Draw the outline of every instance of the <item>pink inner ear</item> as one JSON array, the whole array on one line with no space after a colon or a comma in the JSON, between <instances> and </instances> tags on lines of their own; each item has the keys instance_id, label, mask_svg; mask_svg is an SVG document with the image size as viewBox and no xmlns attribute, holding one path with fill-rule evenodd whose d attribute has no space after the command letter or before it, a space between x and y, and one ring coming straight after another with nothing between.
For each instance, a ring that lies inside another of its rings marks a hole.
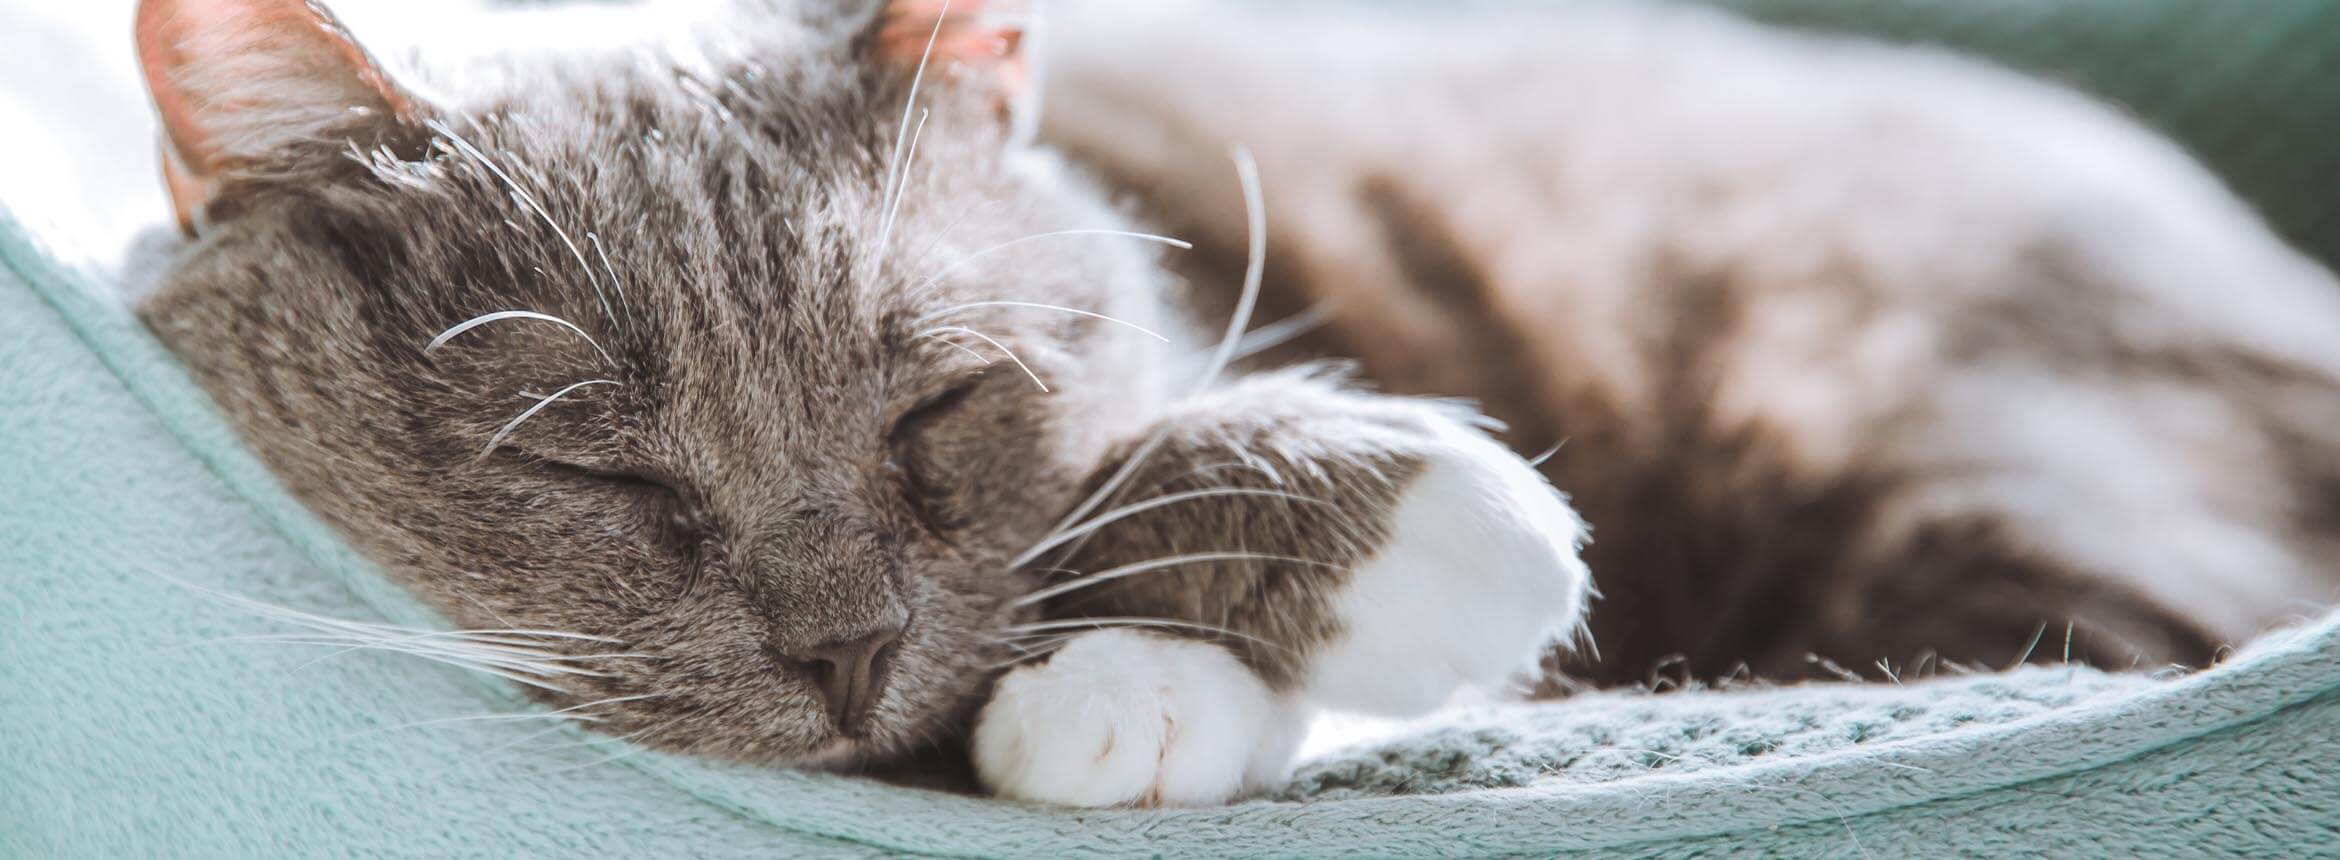
<instances>
[{"instance_id":1,"label":"pink inner ear","mask_svg":"<svg viewBox=\"0 0 2340 860\"><path fill-rule=\"evenodd\" d=\"M890 61L914 66L925 60L930 71L940 69L946 73L976 71L987 73L1012 89L1021 88L1024 70L1021 52L1023 3L992 0L896 0L888 4L878 47L880 56Z\"/></svg>"},{"instance_id":2,"label":"pink inner ear","mask_svg":"<svg viewBox=\"0 0 2340 860\"><path fill-rule=\"evenodd\" d=\"M321 80L350 95L352 103L368 102L401 119L413 120L414 105L323 6L306 0L141 0L136 15L135 36L143 74L165 131L183 170L199 178L214 172L223 144L216 136L219 115L269 107L268 82L254 77Z\"/></svg>"}]
</instances>

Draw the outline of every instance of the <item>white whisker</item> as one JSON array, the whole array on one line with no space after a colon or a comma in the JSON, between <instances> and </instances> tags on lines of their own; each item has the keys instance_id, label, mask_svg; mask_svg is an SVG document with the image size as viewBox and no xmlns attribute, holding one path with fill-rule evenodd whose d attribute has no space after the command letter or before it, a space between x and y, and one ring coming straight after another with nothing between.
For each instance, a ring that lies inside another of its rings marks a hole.
<instances>
[{"instance_id":1,"label":"white whisker","mask_svg":"<svg viewBox=\"0 0 2340 860\"><path fill-rule=\"evenodd\" d=\"M1133 476L1139 467L1167 438L1167 428L1156 430L1128 456L1111 477L1063 518L1052 528L1051 535L1059 534L1072 527L1113 496L1129 478ZM1036 557L1041 550L1027 550L1027 557Z\"/></svg>"},{"instance_id":2,"label":"white whisker","mask_svg":"<svg viewBox=\"0 0 2340 860\"><path fill-rule=\"evenodd\" d=\"M596 233L589 231L585 234L594 249L606 272L612 280L612 286L618 293L620 306L628 305L629 301L620 278Z\"/></svg>"},{"instance_id":3,"label":"white whisker","mask_svg":"<svg viewBox=\"0 0 2340 860\"><path fill-rule=\"evenodd\" d=\"M1096 617L1036 622L1003 628L1003 632L1040 634L1069 629L1156 628L1204 632L1251 641L1280 650L1288 650L1270 641L1220 626L1171 619L1138 617Z\"/></svg>"},{"instance_id":4,"label":"white whisker","mask_svg":"<svg viewBox=\"0 0 2340 860\"><path fill-rule=\"evenodd\" d=\"M946 339L937 338L938 342L969 355L987 366L995 362L993 360L959 343Z\"/></svg>"},{"instance_id":5,"label":"white whisker","mask_svg":"<svg viewBox=\"0 0 2340 860\"><path fill-rule=\"evenodd\" d=\"M294 670L351 650L392 651L566 695L567 690L544 679L550 676L600 674L557 663L564 655L540 649L533 641L506 645L512 635L615 643L619 640L562 631L536 630L435 631L409 627L337 619L222 592L150 570L148 574L223 605L306 629L311 634L244 637L252 641L277 641L340 649L309 661Z\"/></svg>"},{"instance_id":6,"label":"white whisker","mask_svg":"<svg viewBox=\"0 0 2340 860\"><path fill-rule=\"evenodd\" d=\"M570 658L550 652L529 649L453 646L420 642L413 638L320 635L305 636L244 636L239 641L263 641L338 648L295 667L290 671L298 671L310 665L354 651L369 650L397 652L469 668L499 667L535 676L580 675L606 677L605 673L559 665L558 661ZM593 659L636 655L586 655Z\"/></svg>"},{"instance_id":7,"label":"white whisker","mask_svg":"<svg viewBox=\"0 0 2340 860\"><path fill-rule=\"evenodd\" d=\"M480 315L450 327L432 339L423 349L426 354L432 353L453 338L473 329L491 323L512 319L534 320L552 323L568 329L583 338L609 363L616 364L609 355L591 335L567 320L539 312L519 310L505 310Z\"/></svg>"},{"instance_id":8,"label":"white whisker","mask_svg":"<svg viewBox=\"0 0 2340 860\"><path fill-rule=\"evenodd\" d=\"M1208 389L1231 362L1256 306L1264 275L1267 224L1262 191L1256 162L1249 150L1238 144L1231 151L1230 156L1235 164L1245 203L1248 234L1247 263L1239 300L1225 333L1194 390L1197 395Z\"/></svg>"},{"instance_id":9,"label":"white whisker","mask_svg":"<svg viewBox=\"0 0 2340 860\"><path fill-rule=\"evenodd\" d=\"M1244 552L1210 552L1189 554L1156 559L1120 566L1093 574L1085 575L1069 581L1033 592L1014 602L1011 606L1022 607L1040 603L1057 596L1136 574L1188 564L1218 561L1276 561L1324 567L1334 567L1326 563L1290 556Z\"/></svg>"},{"instance_id":10,"label":"white whisker","mask_svg":"<svg viewBox=\"0 0 2340 860\"><path fill-rule=\"evenodd\" d=\"M521 722L541 720L584 722L599 722L602 718L587 714L575 713L589 708L656 697L661 694L642 694L609 698L586 702L550 711L472 715L424 720L376 728L351 735L353 737L416 728L478 722Z\"/></svg>"},{"instance_id":11,"label":"white whisker","mask_svg":"<svg viewBox=\"0 0 2340 860\"><path fill-rule=\"evenodd\" d=\"M1327 306L1319 304L1286 318L1247 333L1241 338L1233 355L1233 360L1241 360L1281 345L1316 329L1330 321L1331 313Z\"/></svg>"},{"instance_id":12,"label":"white whisker","mask_svg":"<svg viewBox=\"0 0 2340 860\"><path fill-rule=\"evenodd\" d=\"M615 316L594 274L577 245L551 217L548 212L507 173L480 150L458 135L446 124L437 120L428 120L425 125L445 137L462 153L482 166L503 182L518 199L550 228L571 253L581 270L586 274L598 300L609 318L614 320Z\"/></svg>"},{"instance_id":13,"label":"white whisker","mask_svg":"<svg viewBox=\"0 0 2340 860\"><path fill-rule=\"evenodd\" d=\"M900 172L890 193L877 242L873 247L880 253L887 247L897 219L902 200L906 195L911 171L914 167L917 148L929 114L927 110L921 109L909 142L909 147L902 160Z\"/></svg>"},{"instance_id":14,"label":"white whisker","mask_svg":"<svg viewBox=\"0 0 2340 860\"><path fill-rule=\"evenodd\" d=\"M1261 280L1264 275L1265 233L1264 205L1254 163L1248 151L1239 147L1234 152L1239 181L1243 188L1250 231L1250 238L1244 287L1236 314L1219 346L1220 356L1205 373L1194 390L1198 394L1209 387L1229 359L1255 305ZM1160 446L1166 437L1166 429L1156 429L1124 462L1109 479L1057 524L1058 533L1110 500ZM1020 557L1027 561L1046 548L1034 548ZM1189 244L1179 243L1181 248L1191 248Z\"/></svg>"},{"instance_id":15,"label":"white whisker","mask_svg":"<svg viewBox=\"0 0 2340 860\"><path fill-rule=\"evenodd\" d=\"M492 453L499 444L524 422L563 396L579 388L600 384L615 385L619 383L614 380L596 379L575 383L554 392L534 404L507 423L495 433L477 456L484 457Z\"/></svg>"},{"instance_id":16,"label":"white whisker","mask_svg":"<svg viewBox=\"0 0 2340 860\"><path fill-rule=\"evenodd\" d=\"M1099 515L1075 527L1059 531L1027 550L1009 563L1011 569L1021 568L1049 549L1100 529L1124 518L1173 504L1200 499L1230 496L1249 496L1268 497L1315 504L1327 504L1321 500L1282 491L1237 487L1233 488L1213 488L1179 492L1130 504Z\"/></svg>"},{"instance_id":17,"label":"white whisker","mask_svg":"<svg viewBox=\"0 0 2340 860\"><path fill-rule=\"evenodd\" d=\"M570 766L534 772L533 776L546 776L590 768L619 761L646 752L648 747L630 744L629 747L620 752L598 759ZM635 736L628 735L623 737L611 739L623 742Z\"/></svg>"},{"instance_id":18,"label":"white whisker","mask_svg":"<svg viewBox=\"0 0 2340 860\"><path fill-rule=\"evenodd\" d=\"M1563 439L1543 452L1527 461L1528 465L1532 468L1539 468L1559 452L1567 443L1568 439Z\"/></svg>"},{"instance_id":19,"label":"white whisker","mask_svg":"<svg viewBox=\"0 0 2340 860\"><path fill-rule=\"evenodd\" d=\"M1094 235L1122 237L1154 242L1185 250L1193 248L1190 242L1172 237L1130 231L1096 228L1085 228L1054 231L1030 235L991 246L972 253L934 273L921 282L920 287L931 286L946 275L991 254L1029 242L1050 238Z\"/></svg>"},{"instance_id":20,"label":"white whisker","mask_svg":"<svg viewBox=\"0 0 2340 860\"><path fill-rule=\"evenodd\" d=\"M1169 343L1169 338L1154 331L1129 321L1097 312L1051 304L1020 301L994 300L971 302L924 314L916 319L916 323L923 323L947 315L967 310L985 307L1013 307L1051 310L1093 318L1121 325L1137 331L1162 342Z\"/></svg>"},{"instance_id":21,"label":"white whisker","mask_svg":"<svg viewBox=\"0 0 2340 860\"><path fill-rule=\"evenodd\" d=\"M949 333L963 333L981 339L998 349L1032 379L1042 392L1050 391L1048 387L1030 367L1003 344L994 338L969 328L958 326L948 326L929 330L920 333L919 337L938 336Z\"/></svg>"},{"instance_id":22,"label":"white whisker","mask_svg":"<svg viewBox=\"0 0 2340 860\"><path fill-rule=\"evenodd\" d=\"M911 85L906 95L902 115L898 123L897 136L891 149L887 173L880 192L887 198L893 197L897 192L907 136L912 132L911 117L923 79L923 74L931 59L932 52L939 39L939 33L947 19L950 0L944 0L914 73ZM890 222L891 214L885 217Z\"/></svg>"}]
</instances>

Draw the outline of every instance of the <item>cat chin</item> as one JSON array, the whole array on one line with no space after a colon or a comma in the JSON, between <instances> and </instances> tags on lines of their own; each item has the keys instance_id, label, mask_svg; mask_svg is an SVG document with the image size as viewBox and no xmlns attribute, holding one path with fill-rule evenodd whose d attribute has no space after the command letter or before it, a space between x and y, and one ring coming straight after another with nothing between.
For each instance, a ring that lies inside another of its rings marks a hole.
<instances>
[{"instance_id":1,"label":"cat chin","mask_svg":"<svg viewBox=\"0 0 2340 860\"><path fill-rule=\"evenodd\" d=\"M858 766L868 758L869 754L864 745L852 738L839 736L823 743L794 763L795 767L803 769L844 772Z\"/></svg>"}]
</instances>

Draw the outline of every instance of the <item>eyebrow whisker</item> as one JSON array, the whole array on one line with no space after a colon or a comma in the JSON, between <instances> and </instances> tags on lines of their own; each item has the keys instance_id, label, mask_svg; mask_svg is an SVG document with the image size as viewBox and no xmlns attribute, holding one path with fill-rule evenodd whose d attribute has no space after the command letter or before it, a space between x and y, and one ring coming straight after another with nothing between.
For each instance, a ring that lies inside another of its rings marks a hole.
<instances>
[{"instance_id":1,"label":"eyebrow whisker","mask_svg":"<svg viewBox=\"0 0 2340 860\"><path fill-rule=\"evenodd\" d=\"M1267 222L1263 194L1256 159L1247 147L1237 143L1230 151L1245 203L1247 226L1247 262L1239 300L1225 333L1194 389L1196 396L1208 390L1218 379L1235 356L1256 306L1264 276Z\"/></svg>"},{"instance_id":2,"label":"eyebrow whisker","mask_svg":"<svg viewBox=\"0 0 2340 860\"><path fill-rule=\"evenodd\" d=\"M1169 338L1152 330L1129 321L1093 311L1059 305L1034 302L1003 300L986 300L966 303L920 315L916 321L922 323L933 319L967 310L985 307L1012 307L1051 310L1102 320L1127 327L1165 343L1170 342Z\"/></svg>"},{"instance_id":3,"label":"eyebrow whisker","mask_svg":"<svg viewBox=\"0 0 2340 860\"><path fill-rule=\"evenodd\" d=\"M904 156L905 143L911 133L911 117L923 79L923 75L930 61L941 30L948 19L950 0L943 0L927 42L923 49L906 97L895 140L891 149L887 173L881 192L890 198L898 194ZM884 246L886 232L890 232L892 215L890 210L884 219L879 248ZM923 115L918 124L922 128L924 122Z\"/></svg>"},{"instance_id":4,"label":"eyebrow whisker","mask_svg":"<svg viewBox=\"0 0 2340 860\"><path fill-rule=\"evenodd\" d=\"M478 455L483 458L494 451L499 444L524 422L565 395L580 388L593 385L617 385L618 381L605 379L594 379L571 384L550 394L530 407L506 424L494 434Z\"/></svg>"},{"instance_id":5,"label":"eyebrow whisker","mask_svg":"<svg viewBox=\"0 0 2340 860\"><path fill-rule=\"evenodd\" d=\"M606 362L616 365L610 356L592 336L574 324L564 319L539 312L520 310L506 310L479 315L450 327L432 339L423 350L426 354L434 352L453 338L479 326L510 319L521 319L548 322L564 327L585 339Z\"/></svg>"},{"instance_id":6,"label":"eyebrow whisker","mask_svg":"<svg viewBox=\"0 0 2340 860\"><path fill-rule=\"evenodd\" d=\"M445 137L463 154L482 166L503 182L514 196L551 228L584 273L606 315L614 321L615 316L595 274L576 244L533 196L529 194L504 170L486 157L485 153L458 135L445 123L434 119L426 122L426 126Z\"/></svg>"},{"instance_id":7,"label":"eyebrow whisker","mask_svg":"<svg viewBox=\"0 0 2340 860\"><path fill-rule=\"evenodd\" d=\"M1098 228L1083 228L1053 231L1030 235L1000 243L974 252L930 275L919 284L921 288L932 285L948 274L990 254L1032 241L1060 237L1095 235L1124 237L1159 243L1183 250L1191 250L1193 246L1191 242L1173 237L1132 231Z\"/></svg>"},{"instance_id":8,"label":"eyebrow whisker","mask_svg":"<svg viewBox=\"0 0 2340 860\"><path fill-rule=\"evenodd\" d=\"M958 350L982 362L987 366L993 364L994 360L979 353L974 350L956 342L938 337L937 341L945 345ZM929 335L938 334L934 332L928 332Z\"/></svg>"},{"instance_id":9,"label":"eyebrow whisker","mask_svg":"<svg viewBox=\"0 0 2340 860\"><path fill-rule=\"evenodd\" d=\"M616 271L600 240L595 232L589 231L584 234L594 248L605 270L612 280L612 286L618 293L620 305L631 307L620 277Z\"/></svg>"},{"instance_id":10,"label":"eyebrow whisker","mask_svg":"<svg viewBox=\"0 0 2340 860\"><path fill-rule=\"evenodd\" d=\"M921 109L910 138L907 152L903 155L900 172L886 202L886 213L883 218L877 243L873 247L882 252L889 243L910 178L910 170L914 167L917 150L929 113L926 109Z\"/></svg>"},{"instance_id":11,"label":"eyebrow whisker","mask_svg":"<svg viewBox=\"0 0 2340 860\"><path fill-rule=\"evenodd\" d=\"M1043 380L1021 359L1011 350L995 338L973 329L961 326L947 326L928 330L920 333L918 337L937 337L952 333L963 333L980 339L998 349L1032 379L1043 393L1050 390Z\"/></svg>"}]
</instances>

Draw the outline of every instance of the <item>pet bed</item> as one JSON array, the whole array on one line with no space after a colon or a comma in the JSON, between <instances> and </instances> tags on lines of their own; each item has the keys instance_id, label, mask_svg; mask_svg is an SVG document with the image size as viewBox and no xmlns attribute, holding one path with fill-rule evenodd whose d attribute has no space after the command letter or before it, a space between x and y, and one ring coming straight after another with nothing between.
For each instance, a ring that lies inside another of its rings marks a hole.
<instances>
[{"instance_id":1,"label":"pet bed","mask_svg":"<svg viewBox=\"0 0 2340 860\"><path fill-rule=\"evenodd\" d=\"M506 683L396 653L310 648L257 637L297 631L237 601L243 598L355 622L439 626L286 494L102 282L56 264L24 227L0 214L0 714L0 856L331 856L356 846L426 856L783 856L909 853L951 856L1305 856L1787 853L1904 856L1919 850L2129 855L2184 845L2267 856L2340 840L2340 622L2325 618L2261 640L2213 670L2165 681L2062 666L1920 681L1657 695L1597 693L1555 705L1484 708L1442 716L1400 738L1307 763L1285 793L1216 809L1072 811L887 786L843 776L736 767L649 752L593 735L527 704Z\"/></svg>"}]
</instances>

